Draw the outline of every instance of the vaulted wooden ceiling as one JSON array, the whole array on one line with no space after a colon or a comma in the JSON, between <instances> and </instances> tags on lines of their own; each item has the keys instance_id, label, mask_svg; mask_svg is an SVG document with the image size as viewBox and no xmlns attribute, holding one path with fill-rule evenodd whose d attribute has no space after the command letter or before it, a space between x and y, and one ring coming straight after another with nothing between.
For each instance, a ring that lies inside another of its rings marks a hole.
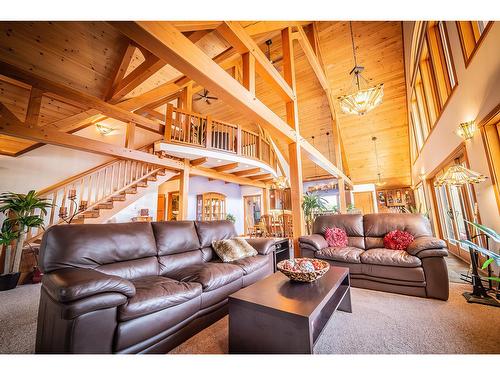
<instances>
[{"instance_id":1,"label":"vaulted wooden ceiling","mask_svg":"<svg viewBox=\"0 0 500 375\"><path fill-rule=\"evenodd\" d=\"M376 181L375 158L370 136L375 135L379 138L378 146L382 177L394 185L409 184L409 164L401 22L353 22L359 62L366 67L366 76L373 83L385 83L385 95L383 105L363 117L342 115L337 107L338 119L350 177L356 183ZM104 100L106 100L115 75L130 41L106 22L0 22L0 60L14 66ZM323 155L332 160L331 145L334 139L325 135L332 130L332 121L326 96L299 45L294 43L300 128L302 136L315 146ZM349 89L351 80L348 74L353 64L348 22L316 22L318 36L328 79L336 97ZM174 21L175 26L189 37L208 55L213 58L227 50L231 46L221 35L213 30L221 23L213 21ZM274 65L281 73L281 53L280 28L297 24L305 25L309 22L248 21L242 23L246 30L266 52L265 40L272 39L271 59L278 62ZM23 87L4 78L0 82L0 100L22 121L26 115L30 92L28 87ZM168 65L156 65L155 71L139 84L119 100L130 99L179 79L183 74ZM255 130L257 125L220 100L208 105L202 101L194 102L194 109L220 120L237 123ZM43 97L38 126L45 126L83 111L81 107L60 102L55 98ZM257 77L256 96L281 117L285 119L285 106L281 97L263 80ZM32 147L32 142L0 136L0 153L15 155ZM126 76L146 60L147 54L136 47L131 54ZM303 158L303 178L313 178L326 174L307 158ZM224 67L237 78L241 78L241 58L236 54L231 61L225 58ZM286 142L275 139L278 146L286 157Z\"/></svg>"}]
</instances>

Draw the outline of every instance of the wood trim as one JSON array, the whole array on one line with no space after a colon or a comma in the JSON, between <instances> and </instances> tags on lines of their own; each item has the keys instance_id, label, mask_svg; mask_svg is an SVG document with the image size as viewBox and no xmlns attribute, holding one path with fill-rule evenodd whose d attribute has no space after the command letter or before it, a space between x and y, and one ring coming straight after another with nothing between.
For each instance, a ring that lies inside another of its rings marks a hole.
<instances>
[{"instance_id":1,"label":"wood trim","mask_svg":"<svg viewBox=\"0 0 500 375\"><path fill-rule=\"evenodd\" d=\"M239 165L239 163L235 162L237 163L231 163L219 166L213 168L215 171L220 172L231 170L237 168Z\"/></svg>"},{"instance_id":2,"label":"wood trim","mask_svg":"<svg viewBox=\"0 0 500 375\"><path fill-rule=\"evenodd\" d=\"M190 161L190 165L193 166L201 165L207 162L208 160L208 158L206 157L202 157L200 158L194 159Z\"/></svg>"},{"instance_id":3,"label":"wood trim","mask_svg":"<svg viewBox=\"0 0 500 375\"><path fill-rule=\"evenodd\" d=\"M262 170L259 168L253 168L245 170L244 170L231 173L235 176L241 177L246 176L252 175L256 173L258 173Z\"/></svg>"},{"instance_id":4,"label":"wood trim","mask_svg":"<svg viewBox=\"0 0 500 375\"><path fill-rule=\"evenodd\" d=\"M135 148L134 145L135 141L136 129L135 123L130 122L128 124L127 122L126 133L125 144L125 148L131 148L131 149Z\"/></svg>"},{"instance_id":5,"label":"wood trim","mask_svg":"<svg viewBox=\"0 0 500 375\"><path fill-rule=\"evenodd\" d=\"M265 183L259 181L255 181L245 177L239 177L234 174L227 173L221 172L217 172L212 169L199 166L192 166L189 174L196 176L200 176L217 180L221 180L226 181L237 184L242 185L254 186L264 188L267 186Z\"/></svg>"},{"instance_id":6,"label":"wood trim","mask_svg":"<svg viewBox=\"0 0 500 375\"><path fill-rule=\"evenodd\" d=\"M184 159L184 167L181 171L179 175L179 215L178 220L187 220L188 214L188 209L189 187L189 177L191 168L188 159Z\"/></svg>"},{"instance_id":7,"label":"wood trim","mask_svg":"<svg viewBox=\"0 0 500 375\"><path fill-rule=\"evenodd\" d=\"M467 57L467 51L466 51L463 37L460 25L459 22L461 21L455 21L458 32L462 51L462 53L464 60L465 68L467 69L471 62L477 51L480 47L484 39L491 28L492 26L496 21L490 21L481 35L479 39L476 43L474 48L471 53L469 57Z\"/></svg>"}]
</instances>

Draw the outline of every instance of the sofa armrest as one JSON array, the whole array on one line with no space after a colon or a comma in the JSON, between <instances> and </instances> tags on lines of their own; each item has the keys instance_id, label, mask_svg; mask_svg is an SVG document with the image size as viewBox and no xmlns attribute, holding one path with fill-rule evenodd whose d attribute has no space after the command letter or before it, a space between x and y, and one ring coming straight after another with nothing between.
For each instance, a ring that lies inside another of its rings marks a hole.
<instances>
[{"instance_id":1,"label":"sofa armrest","mask_svg":"<svg viewBox=\"0 0 500 375\"><path fill-rule=\"evenodd\" d=\"M266 255L268 254L275 249L275 240L271 238L245 238L246 241L261 255Z\"/></svg>"},{"instance_id":2,"label":"sofa armrest","mask_svg":"<svg viewBox=\"0 0 500 375\"><path fill-rule=\"evenodd\" d=\"M122 294L129 298L135 295L136 290L133 284L129 281L118 276L108 275L98 271L90 269L76 268L66 268L45 274L43 278L43 285L48 294L57 302L66 303L78 300L98 294L114 292Z\"/></svg>"},{"instance_id":3,"label":"sofa armrest","mask_svg":"<svg viewBox=\"0 0 500 375\"><path fill-rule=\"evenodd\" d=\"M313 248L316 252L324 248L328 247L328 245L325 239L322 235L318 234L314 234L310 235L304 236L299 237L299 244L306 244Z\"/></svg>"},{"instance_id":4,"label":"sofa armrest","mask_svg":"<svg viewBox=\"0 0 500 375\"><path fill-rule=\"evenodd\" d=\"M446 243L442 240L434 237L428 236L424 236L415 239L408 247L407 250L408 253L415 256L421 257L421 255L428 257L429 256L447 256ZM430 251L434 249L436 251Z\"/></svg>"}]
</instances>

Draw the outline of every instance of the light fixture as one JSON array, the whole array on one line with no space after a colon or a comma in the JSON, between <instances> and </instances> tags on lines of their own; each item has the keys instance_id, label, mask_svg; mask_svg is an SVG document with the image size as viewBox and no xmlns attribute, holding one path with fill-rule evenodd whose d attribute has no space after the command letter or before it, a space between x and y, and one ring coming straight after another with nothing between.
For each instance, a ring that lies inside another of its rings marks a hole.
<instances>
[{"instance_id":1,"label":"light fixture","mask_svg":"<svg viewBox=\"0 0 500 375\"><path fill-rule=\"evenodd\" d=\"M479 183L485 181L487 177L479 173L466 168L459 163L459 159L455 159L456 164L448 168L444 174L440 177L439 177L435 183L436 186L448 185L452 185L459 186L466 184Z\"/></svg>"},{"instance_id":2,"label":"light fixture","mask_svg":"<svg viewBox=\"0 0 500 375\"><path fill-rule=\"evenodd\" d=\"M456 131L457 135L466 140L473 138L474 134L477 129L477 128L474 120L466 122L460 124Z\"/></svg>"},{"instance_id":3,"label":"light fixture","mask_svg":"<svg viewBox=\"0 0 500 375\"><path fill-rule=\"evenodd\" d=\"M100 134L105 136L108 135L115 130L115 129L109 126L98 123L96 125L96 129L98 130Z\"/></svg>"},{"instance_id":4,"label":"light fixture","mask_svg":"<svg viewBox=\"0 0 500 375\"><path fill-rule=\"evenodd\" d=\"M285 176L280 176L272 181L272 189L283 190L287 188L288 186L288 182Z\"/></svg>"},{"instance_id":5,"label":"light fixture","mask_svg":"<svg viewBox=\"0 0 500 375\"><path fill-rule=\"evenodd\" d=\"M380 187L385 185L386 183L381 180L381 174L380 170L378 154L376 140L377 142L377 137L374 136L370 139L373 141L374 145L374 146L376 161L377 174L378 178L376 184L376 185Z\"/></svg>"},{"instance_id":6,"label":"light fixture","mask_svg":"<svg viewBox=\"0 0 500 375\"><path fill-rule=\"evenodd\" d=\"M367 80L360 74L364 69L364 67L358 65L357 62L356 51L354 43L354 38L352 28L352 22L349 22L354 60L354 66L349 74L353 76L354 91L350 94L338 97L341 109L343 113L350 114L363 115L372 110L382 103L384 93L383 88L383 83L370 87Z\"/></svg>"}]
</instances>

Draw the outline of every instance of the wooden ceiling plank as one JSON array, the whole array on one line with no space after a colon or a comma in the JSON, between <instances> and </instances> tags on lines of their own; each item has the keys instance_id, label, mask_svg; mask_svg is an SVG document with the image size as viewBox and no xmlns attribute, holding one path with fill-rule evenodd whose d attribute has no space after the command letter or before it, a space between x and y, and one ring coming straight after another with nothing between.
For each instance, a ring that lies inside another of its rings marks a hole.
<instances>
[{"instance_id":1,"label":"wooden ceiling plank","mask_svg":"<svg viewBox=\"0 0 500 375\"><path fill-rule=\"evenodd\" d=\"M122 54L121 60L117 66L115 71L113 75L113 78L105 96L106 100L111 99L118 85L123 79L126 73L134 54L137 47L130 43L127 43Z\"/></svg>"},{"instance_id":2,"label":"wooden ceiling plank","mask_svg":"<svg viewBox=\"0 0 500 375\"><path fill-rule=\"evenodd\" d=\"M4 75L32 86L47 92L56 94L63 102L67 99L71 101L79 102L85 106L96 109L106 116L125 122L134 122L141 128L158 133L163 133L161 124L123 109L117 106L108 103L91 95L87 94L35 75L29 72L24 71L2 61L0 61L0 69Z\"/></svg>"},{"instance_id":3,"label":"wooden ceiling plank","mask_svg":"<svg viewBox=\"0 0 500 375\"><path fill-rule=\"evenodd\" d=\"M247 52L251 53L255 57L256 63L256 69L259 75L269 83L287 101L295 99L295 95L292 89L266 56L256 43L240 24L239 22L232 21L223 22L216 30L240 53L243 54Z\"/></svg>"}]
</instances>

